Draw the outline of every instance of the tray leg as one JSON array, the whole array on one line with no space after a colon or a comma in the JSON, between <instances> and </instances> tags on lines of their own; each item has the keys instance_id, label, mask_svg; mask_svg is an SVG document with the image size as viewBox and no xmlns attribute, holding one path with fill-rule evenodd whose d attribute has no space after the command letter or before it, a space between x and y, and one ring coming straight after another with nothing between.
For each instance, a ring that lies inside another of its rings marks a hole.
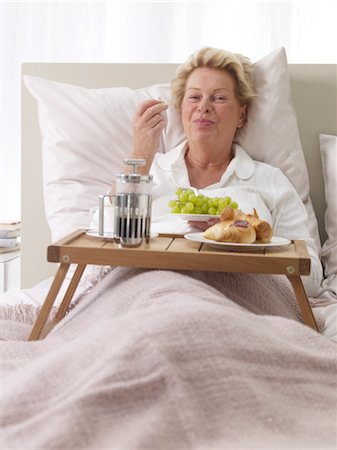
<instances>
[{"instance_id":1,"label":"tray leg","mask_svg":"<svg viewBox=\"0 0 337 450\"><path fill-rule=\"evenodd\" d=\"M28 340L30 341L39 339L42 331L49 316L52 307L54 303L58 293L70 266L69 264L61 264L56 274L52 284L38 316Z\"/></svg>"},{"instance_id":2,"label":"tray leg","mask_svg":"<svg viewBox=\"0 0 337 450\"><path fill-rule=\"evenodd\" d=\"M310 304L303 286L302 280L301 280L300 276L291 276L287 276L291 283L302 314L303 319L304 323L312 328L318 332L318 328Z\"/></svg>"},{"instance_id":3,"label":"tray leg","mask_svg":"<svg viewBox=\"0 0 337 450\"><path fill-rule=\"evenodd\" d=\"M63 319L67 311L72 299L86 266L86 264L79 264L76 269L69 285L62 301L53 319L43 330L41 334L43 338L53 329L55 325Z\"/></svg>"}]
</instances>

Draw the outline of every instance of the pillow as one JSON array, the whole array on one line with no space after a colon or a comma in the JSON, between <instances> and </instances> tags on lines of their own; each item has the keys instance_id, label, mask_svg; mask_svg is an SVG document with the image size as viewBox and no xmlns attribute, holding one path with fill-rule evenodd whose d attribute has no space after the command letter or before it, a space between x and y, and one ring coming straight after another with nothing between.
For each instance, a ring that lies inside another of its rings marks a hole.
<instances>
[{"instance_id":1,"label":"pillow","mask_svg":"<svg viewBox=\"0 0 337 450\"><path fill-rule=\"evenodd\" d=\"M249 107L247 124L237 132L236 141L256 160L268 163L281 169L291 182L295 188L304 204L308 214L308 226L310 235L316 242L317 251L321 248L317 221L310 195L309 177L299 133L296 112L293 105L286 52L282 46L266 56L254 64L255 85L257 93Z\"/></svg>"},{"instance_id":2,"label":"pillow","mask_svg":"<svg viewBox=\"0 0 337 450\"><path fill-rule=\"evenodd\" d=\"M325 213L325 227L328 237L322 247L322 251L321 255L325 270L325 286L333 295L337 300L337 136L325 134L320 134L320 147L322 164L323 176L325 184L325 198L327 207Z\"/></svg>"},{"instance_id":3,"label":"pillow","mask_svg":"<svg viewBox=\"0 0 337 450\"><path fill-rule=\"evenodd\" d=\"M116 173L123 171L123 159L128 157L133 148L132 129L132 122L138 104L147 98L162 98L169 102L170 92L169 84L162 84L134 90L124 87L97 89L89 89L74 85L56 82L33 76L24 76L24 81L30 92L38 100L39 121L42 138L43 154L43 177L45 210L53 241L57 240L76 229L88 228L90 221L89 210L98 205L98 196L108 191ZM167 113L167 125L160 144L159 152L171 148L183 138L179 117L170 109Z\"/></svg>"},{"instance_id":4,"label":"pillow","mask_svg":"<svg viewBox=\"0 0 337 450\"><path fill-rule=\"evenodd\" d=\"M143 100L150 97L157 98L161 97L168 101L170 97L169 84L156 85L134 90L124 87L116 88L90 89L25 75L24 81L29 90L38 102L40 127L43 140L43 160L44 198L48 224L51 228L53 241L78 228L88 228L90 220L89 210L97 205L98 195L108 191L114 175L122 169L122 160L129 155L132 149L132 121L137 105ZM257 95L251 104L247 123L237 136L237 142L245 148L252 157L278 167L285 173L293 184L307 208L310 219L309 224L313 237L319 242L317 224L309 196L309 179L299 136L296 115L292 104L286 55L284 48L280 48L255 63L255 72ZM170 107L167 111L167 124L162 140L159 151L165 152L176 146L184 139L184 135L178 113Z\"/></svg>"},{"instance_id":5,"label":"pillow","mask_svg":"<svg viewBox=\"0 0 337 450\"><path fill-rule=\"evenodd\" d=\"M238 131L236 140L254 159L271 164L282 169L294 186L304 202L309 198L309 178L300 139L296 115L292 101L286 54L284 48L280 48L265 57L260 61L254 64L254 72L257 95L249 107L247 122L244 127Z\"/></svg>"}]
</instances>

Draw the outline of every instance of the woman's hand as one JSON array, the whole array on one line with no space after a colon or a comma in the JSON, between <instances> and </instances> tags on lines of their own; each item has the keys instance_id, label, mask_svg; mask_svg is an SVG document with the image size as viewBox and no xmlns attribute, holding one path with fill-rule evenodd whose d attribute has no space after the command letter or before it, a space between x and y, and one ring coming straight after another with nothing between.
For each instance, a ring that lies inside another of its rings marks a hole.
<instances>
[{"instance_id":1,"label":"woman's hand","mask_svg":"<svg viewBox=\"0 0 337 450\"><path fill-rule=\"evenodd\" d=\"M146 166L139 167L139 172L145 174L149 173L150 168L155 154L158 150L160 139L160 135L166 124L163 113L168 107L167 103L159 100L151 99L141 103L137 109L135 116L133 125L134 145L134 151L131 158L140 158L145 159L147 163Z\"/></svg>"}]
</instances>

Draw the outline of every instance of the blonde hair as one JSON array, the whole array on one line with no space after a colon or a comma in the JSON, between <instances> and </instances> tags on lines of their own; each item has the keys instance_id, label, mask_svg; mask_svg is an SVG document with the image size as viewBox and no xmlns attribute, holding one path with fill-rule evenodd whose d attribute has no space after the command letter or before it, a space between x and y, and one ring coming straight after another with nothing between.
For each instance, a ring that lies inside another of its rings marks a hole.
<instances>
[{"instance_id":1,"label":"blonde hair","mask_svg":"<svg viewBox=\"0 0 337 450\"><path fill-rule=\"evenodd\" d=\"M205 67L213 68L226 71L232 75L236 83L235 94L241 105L248 105L256 93L254 85L253 66L250 59L240 54L235 54L224 50L211 47L203 47L190 56L188 60L179 66L176 72L175 78L171 81L172 103L178 109L180 109L185 92L187 79L196 68Z\"/></svg>"}]
</instances>

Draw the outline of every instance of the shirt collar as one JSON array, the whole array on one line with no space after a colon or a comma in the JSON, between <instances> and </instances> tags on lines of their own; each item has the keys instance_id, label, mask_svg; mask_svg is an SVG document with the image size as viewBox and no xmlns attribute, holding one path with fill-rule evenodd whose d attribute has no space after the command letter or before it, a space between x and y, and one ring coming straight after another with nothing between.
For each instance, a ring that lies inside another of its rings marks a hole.
<instances>
[{"instance_id":1,"label":"shirt collar","mask_svg":"<svg viewBox=\"0 0 337 450\"><path fill-rule=\"evenodd\" d=\"M222 184L235 172L237 179L247 180L255 173L255 166L254 161L240 145L234 143L234 156L218 184ZM184 168L184 172L187 170L184 158L188 144L186 140L167 153L162 155L158 163L161 169L168 171L172 170L173 174L178 175L177 170L179 173L178 179L182 177L181 169Z\"/></svg>"},{"instance_id":2,"label":"shirt collar","mask_svg":"<svg viewBox=\"0 0 337 450\"><path fill-rule=\"evenodd\" d=\"M254 174L255 170L255 166L254 161L242 147L237 144L234 144L234 157L231 161L224 175L228 172L235 173L238 179L246 180L250 178Z\"/></svg>"},{"instance_id":3,"label":"shirt collar","mask_svg":"<svg viewBox=\"0 0 337 450\"><path fill-rule=\"evenodd\" d=\"M160 159L158 159L158 163L159 167L163 170L167 170L168 171L173 170L173 166L177 166L183 163L184 163L184 159L185 153L188 147L187 140L184 140L184 141L174 148L166 153L161 155Z\"/></svg>"}]
</instances>

